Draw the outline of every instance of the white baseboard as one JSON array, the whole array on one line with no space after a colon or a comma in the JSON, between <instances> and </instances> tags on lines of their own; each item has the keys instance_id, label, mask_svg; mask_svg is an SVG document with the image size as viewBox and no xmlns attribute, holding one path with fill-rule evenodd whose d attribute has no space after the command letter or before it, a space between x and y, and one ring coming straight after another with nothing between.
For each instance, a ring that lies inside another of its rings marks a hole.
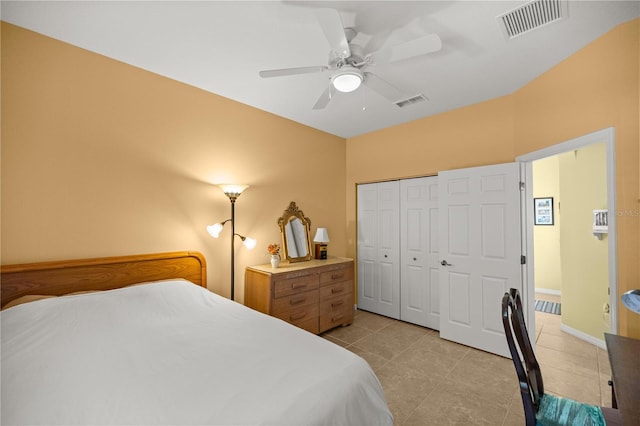
<instances>
[{"instance_id":1,"label":"white baseboard","mask_svg":"<svg viewBox=\"0 0 640 426\"><path fill-rule=\"evenodd\" d=\"M604 340L601 340L594 337L578 330L572 328L561 323L560 329L565 332L577 338L587 342L595 345L604 350L606 350L606 345Z\"/></svg>"},{"instance_id":2,"label":"white baseboard","mask_svg":"<svg viewBox=\"0 0 640 426\"><path fill-rule=\"evenodd\" d=\"M552 295L561 296L561 290L547 289L535 287L535 292Z\"/></svg>"}]
</instances>

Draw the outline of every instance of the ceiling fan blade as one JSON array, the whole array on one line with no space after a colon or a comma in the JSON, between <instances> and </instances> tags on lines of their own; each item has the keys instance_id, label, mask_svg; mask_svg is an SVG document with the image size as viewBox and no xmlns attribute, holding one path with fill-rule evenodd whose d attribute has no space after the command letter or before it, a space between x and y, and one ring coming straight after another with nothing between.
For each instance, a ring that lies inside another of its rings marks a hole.
<instances>
[{"instance_id":1,"label":"ceiling fan blade","mask_svg":"<svg viewBox=\"0 0 640 426\"><path fill-rule=\"evenodd\" d=\"M400 100L406 98L406 94L402 92L402 91L373 73L369 72L365 72L364 84L371 89L387 99L392 102L395 102Z\"/></svg>"},{"instance_id":2,"label":"ceiling fan blade","mask_svg":"<svg viewBox=\"0 0 640 426\"><path fill-rule=\"evenodd\" d=\"M382 48L381 50L368 54L366 58L370 63L394 62L431 53L438 51L442 48L442 43L440 37L435 34L429 34L416 39Z\"/></svg>"},{"instance_id":3,"label":"ceiling fan blade","mask_svg":"<svg viewBox=\"0 0 640 426\"><path fill-rule=\"evenodd\" d=\"M326 107L333 97L334 93L335 93L332 84L330 84L318 99L314 105L312 109L316 110L323 109Z\"/></svg>"},{"instance_id":4,"label":"ceiling fan blade","mask_svg":"<svg viewBox=\"0 0 640 426\"><path fill-rule=\"evenodd\" d=\"M308 67L300 67L280 69L268 70L260 71L259 73L260 77L266 78L284 76L312 73L321 72L329 69L327 66L310 66Z\"/></svg>"},{"instance_id":5,"label":"ceiling fan blade","mask_svg":"<svg viewBox=\"0 0 640 426\"><path fill-rule=\"evenodd\" d=\"M337 10L326 8L315 9L315 14L328 42L329 42L331 49L336 55L336 56L344 59L351 56L349 45L345 32L341 18Z\"/></svg>"}]
</instances>

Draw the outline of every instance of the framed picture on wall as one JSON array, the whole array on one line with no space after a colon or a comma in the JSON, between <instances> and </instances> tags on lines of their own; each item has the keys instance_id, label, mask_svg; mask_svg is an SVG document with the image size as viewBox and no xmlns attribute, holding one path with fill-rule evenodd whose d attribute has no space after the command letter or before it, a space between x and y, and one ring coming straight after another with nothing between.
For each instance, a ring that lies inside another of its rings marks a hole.
<instances>
[{"instance_id":1,"label":"framed picture on wall","mask_svg":"<svg viewBox=\"0 0 640 426\"><path fill-rule=\"evenodd\" d=\"M599 209L597 210L593 210L593 233L608 233L608 210L604 209Z\"/></svg>"},{"instance_id":2,"label":"framed picture on wall","mask_svg":"<svg viewBox=\"0 0 640 426\"><path fill-rule=\"evenodd\" d=\"M553 197L545 197L543 198L534 198L534 225L554 225L553 206Z\"/></svg>"}]
</instances>

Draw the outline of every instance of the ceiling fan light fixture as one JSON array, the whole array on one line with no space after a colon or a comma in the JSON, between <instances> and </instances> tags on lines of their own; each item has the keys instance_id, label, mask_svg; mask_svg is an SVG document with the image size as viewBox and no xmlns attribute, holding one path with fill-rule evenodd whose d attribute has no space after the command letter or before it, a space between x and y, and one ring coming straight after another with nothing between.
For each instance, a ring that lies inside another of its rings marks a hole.
<instances>
[{"instance_id":1,"label":"ceiling fan light fixture","mask_svg":"<svg viewBox=\"0 0 640 426\"><path fill-rule=\"evenodd\" d=\"M343 66L331 77L331 81L336 90L347 93L356 90L361 84L363 80L363 73L358 69L352 66Z\"/></svg>"}]
</instances>

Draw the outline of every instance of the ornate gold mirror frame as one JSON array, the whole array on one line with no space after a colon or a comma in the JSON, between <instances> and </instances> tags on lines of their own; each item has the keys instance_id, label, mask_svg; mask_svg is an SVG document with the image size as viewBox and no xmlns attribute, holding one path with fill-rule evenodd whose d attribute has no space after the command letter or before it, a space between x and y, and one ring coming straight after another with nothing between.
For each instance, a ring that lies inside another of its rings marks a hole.
<instances>
[{"instance_id":1,"label":"ornate gold mirror frame","mask_svg":"<svg viewBox=\"0 0 640 426\"><path fill-rule=\"evenodd\" d=\"M302 211L298 209L296 203L292 201L287 209L284 211L283 216L278 219L278 224L281 231L283 243L283 254L285 259L291 262L297 262L312 260L312 249L310 235L311 222L309 218L305 217Z\"/></svg>"}]
</instances>

